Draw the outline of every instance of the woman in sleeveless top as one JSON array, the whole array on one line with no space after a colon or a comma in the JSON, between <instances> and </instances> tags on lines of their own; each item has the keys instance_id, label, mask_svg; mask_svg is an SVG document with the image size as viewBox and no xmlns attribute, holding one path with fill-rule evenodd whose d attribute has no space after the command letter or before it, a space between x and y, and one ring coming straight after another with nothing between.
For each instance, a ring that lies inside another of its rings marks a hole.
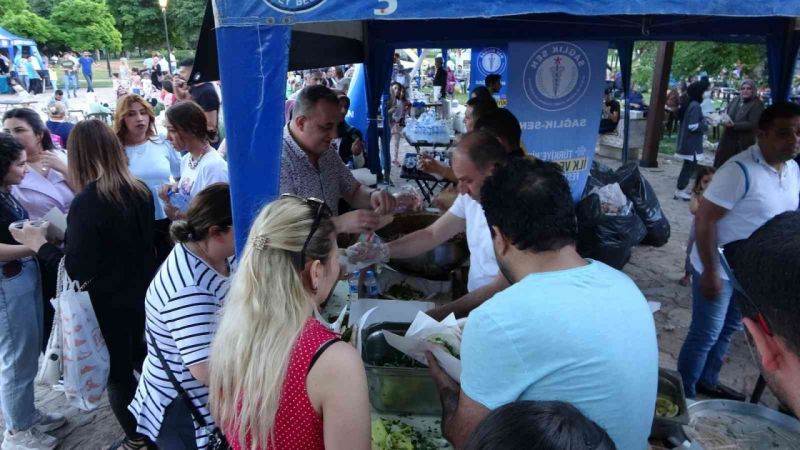
<instances>
[{"instance_id":1,"label":"woman in sleeveless top","mask_svg":"<svg viewBox=\"0 0 800 450\"><path fill-rule=\"evenodd\" d=\"M336 234L329 207L319 200L284 195L264 208L254 221L226 302L210 354L209 401L212 415L234 449L285 450L303 449L366 450L370 448L370 411L364 367L354 347L340 340L313 317L313 310L328 298L338 280L339 268L336 256Z\"/></svg>"}]
</instances>

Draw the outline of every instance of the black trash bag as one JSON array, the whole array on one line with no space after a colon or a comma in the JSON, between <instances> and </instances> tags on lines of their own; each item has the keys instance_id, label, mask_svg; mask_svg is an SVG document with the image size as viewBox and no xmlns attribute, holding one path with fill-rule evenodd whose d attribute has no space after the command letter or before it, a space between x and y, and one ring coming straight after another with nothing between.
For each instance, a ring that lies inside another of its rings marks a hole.
<instances>
[{"instance_id":1,"label":"black trash bag","mask_svg":"<svg viewBox=\"0 0 800 450\"><path fill-rule=\"evenodd\" d=\"M651 185L641 173L636 162L631 162L620 167L616 172L618 182L625 196L633 202L635 212L644 223L647 233L642 244L658 247L665 245L669 240L671 232L670 224L661 207L658 199Z\"/></svg>"},{"instance_id":2,"label":"black trash bag","mask_svg":"<svg viewBox=\"0 0 800 450\"><path fill-rule=\"evenodd\" d=\"M609 215L602 212L598 194L591 194L581 200L576 206L576 214L578 225L578 252L584 257L600 261L617 269L621 270L631 257L631 249L640 243L647 232L643 222L631 209L627 215Z\"/></svg>"},{"instance_id":3,"label":"black trash bag","mask_svg":"<svg viewBox=\"0 0 800 450\"><path fill-rule=\"evenodd\" d=\"M593 160L589 175L581 198L586 197L593 188L600 188L606 185L616 183L618 182L618 177L615 171L611 168L603 164Z\"/></svg>"}]
</instances>

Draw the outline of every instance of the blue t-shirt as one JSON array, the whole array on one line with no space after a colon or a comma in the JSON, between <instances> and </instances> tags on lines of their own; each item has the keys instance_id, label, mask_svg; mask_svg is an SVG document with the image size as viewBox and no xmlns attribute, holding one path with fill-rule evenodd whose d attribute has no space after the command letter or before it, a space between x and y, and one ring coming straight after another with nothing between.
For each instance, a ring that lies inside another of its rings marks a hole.
<instances>
[{"instance_id":1,"label":"blue t-shirt","mask_svg":"<svg viewBox=\"0 0 800 450\"><path fill-rule=\"evenodd\" d=\"M462 368L461 385L466 395L490 409L518 400L564 401L572 404L605 429L620 450L645 450L653 419L658 379L658 353L654 321L647 302L633 281L624 274L602 263L590 260L588 265L569 270L532 274L487 301L469 315L463 335L461 350Z\"/></svg>"},{"instance_id":2,"label":"blue t-shirt","mask_svg":"<svg viewBox=\"0 0 800 450\"><path fill-rule=\"evenodd\" d=\"M94 62L93 58L89 57L82 57L84 56L80 57L78 61L82 69L83 73L86 73L91 74L92 72L92 65Z\"/></svg>"}]
</instances>

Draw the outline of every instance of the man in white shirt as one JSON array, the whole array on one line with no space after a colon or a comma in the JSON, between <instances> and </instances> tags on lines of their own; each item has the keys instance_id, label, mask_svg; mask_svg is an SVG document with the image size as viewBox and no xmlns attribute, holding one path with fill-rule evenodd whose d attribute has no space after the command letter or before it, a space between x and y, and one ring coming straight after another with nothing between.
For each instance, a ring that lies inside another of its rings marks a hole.
<instances>
[{"instance_id":1,"label":"man in white shirt","mask_svg":"<svg viewBox=\"0 0 800 450\"><path fill-rule=\"evenodd\" d=\"M408 258L430 251L458 234L466 232L470 255L470 266L468 284L469 293L456 301L428 312L429 316L440 319L452 312L458 317L465 317L472 310L496 293L508 287L508 282L499 272L492 245L491 236L480 200L480 193L484 180L491 175L496 164L506 162L509 157L505 149L494 136L484 131L469 132L461 138L454 153L452 167L458 182L459 195L452 207L434 223L424 229L414 232L388 244L392 258Z\"/></svg>"},{"instance_id":2,"label":"man in white shirt","mask_svg":"<svg viewBox=\"0 0 800 450\"><path fill-rule=\"evenodd\" d=\"M678 363L687 397L694 398L698 392L712 397L743 400L745 396L719 384L719 373L732 335L741 328L741 312L731 300L732 285L720 268L717 248L738 240L746 239L757 229L773 217L786 211L797 210L800 197L800 170L793 159L800 150L800 105L780 101L766 109L761 115L758 126L758 143L729 160L717 172L704 194L695 217L696 241L690 258L693 270L693 316L688 335L679 356Z\"/></svg>"}]
</instances>

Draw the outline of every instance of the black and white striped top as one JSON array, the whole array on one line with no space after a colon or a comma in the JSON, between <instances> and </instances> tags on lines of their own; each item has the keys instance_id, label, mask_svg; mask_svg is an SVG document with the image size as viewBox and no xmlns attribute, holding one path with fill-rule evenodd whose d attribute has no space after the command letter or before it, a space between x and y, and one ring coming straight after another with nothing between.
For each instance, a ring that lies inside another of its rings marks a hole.
<instances>
[{"instance_id":1,"label":"black and white striped top","mask_svg":"<svg viewBox=\"0 0 800 450\"><path fill-rule=\"evenodd\" d=\"M216 328L219 309L229 289L228 278L218 273L190 251L182 244L177 244L150 284L145 300L146 327L152 333L172 372L210 425L214 422L207 409L208 389L193 377L187 367L207 361L213 334ZM165 409L178 396L162 366L148 336L148 354L145 360L135 397L129 407L138 422L137 430L155 441L159 434ZM198 449L203 450L207 447L209 430L194 423Z\"/></svg>"}]
</instances>

